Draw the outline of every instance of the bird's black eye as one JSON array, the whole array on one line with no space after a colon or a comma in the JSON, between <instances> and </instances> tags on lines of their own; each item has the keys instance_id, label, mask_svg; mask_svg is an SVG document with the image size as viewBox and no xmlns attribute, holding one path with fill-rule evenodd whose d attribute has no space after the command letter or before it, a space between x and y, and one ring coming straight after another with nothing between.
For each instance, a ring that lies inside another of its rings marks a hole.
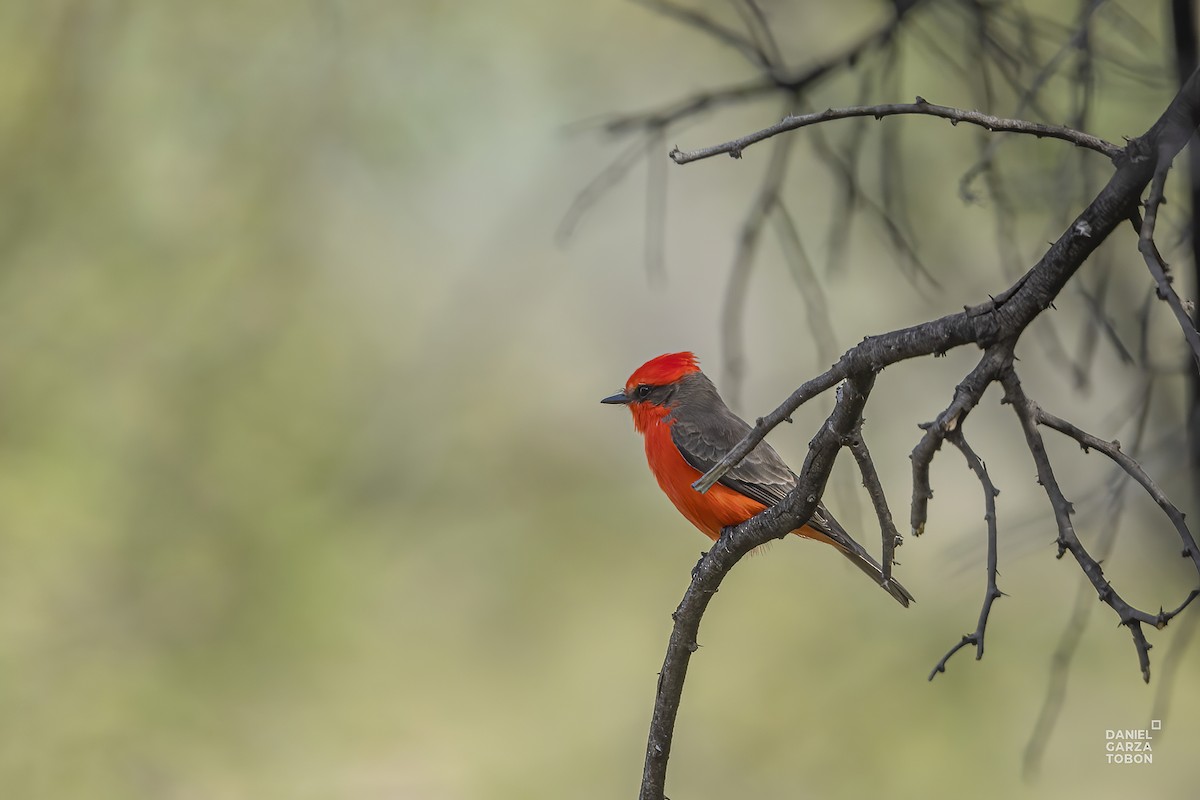
<instances>
[{"instance_id":1,"label":"bird's black eye","mask_svg":"<svg viewBox=\"0 0 1200 800\"><path fill-rule=\"evenodd\" d=\"M642 400L646 399L650 394L652 390L651 386L643 384L638 386L635 390L635 395L637 399Z\"/></svg>"}]
</instances>

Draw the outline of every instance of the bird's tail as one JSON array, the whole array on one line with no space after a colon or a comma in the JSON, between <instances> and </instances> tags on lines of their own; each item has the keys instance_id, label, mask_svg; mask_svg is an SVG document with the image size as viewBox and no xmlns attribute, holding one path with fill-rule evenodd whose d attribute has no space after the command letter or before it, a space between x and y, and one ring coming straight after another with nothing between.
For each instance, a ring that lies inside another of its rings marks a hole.
<instances>
[{"instance_id":1,"label":"bird's tail","mask_svg":"<svg viewBox=\"0 0 1200 800\"><path fill-rule=\"evenodd\" d=\"M839 547L848 560L869 576L875 582L881 586L904 607L908 607L910 602L914 602L914 598L894 577L889 579L885 582L881 567L870 555L864 552L856 552Z\"/></svg>"},{"instance_id":2,"label":"bird's tail","mask_svg":"<svg viewBox=\"0 0 1200 800\"><path fill-rule=\"evenodd\" d=\"M853 539L828 511L823 504L819 504L816 511L806 527L814 529L821 534L820 538L834 545L850 561L884 589L905 608L916 600L894 577L885 580L881 566L866 550ZM809 535L802 528L801 535Z\"/></svg>"}]
</instances>

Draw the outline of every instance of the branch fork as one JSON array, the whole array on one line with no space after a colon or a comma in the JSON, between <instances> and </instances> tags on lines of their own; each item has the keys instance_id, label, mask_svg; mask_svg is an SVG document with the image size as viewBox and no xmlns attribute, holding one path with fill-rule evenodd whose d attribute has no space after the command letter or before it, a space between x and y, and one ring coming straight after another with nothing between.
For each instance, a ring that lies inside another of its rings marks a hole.
<instances>
[{"instance_id":1,"label":"branch fork","mask_svg":"<svg viewBox=\"0 0 1200 800\"><path fill-rule=\"evenodd\" d=\"M1180 514L1139 465L1115 443L1103 441L1042 410L1024 393L1014 365L1014 349L1029 324L1047 309L1089 256L1122 222L1133 217L1142 192L1151 185L1145 223L1135 219L1141 252L1173 310L1182 308L1151 238L1169 165L1200 123L1200 73L1195 72L1153 127L1123 149L1073 130L1001 119L927 103L865 106L787 117L778 125L724 144L691 153L671 152L678 164L720 153L741 153L747 146L788 131L836 119L868 115L925 114L978 125L990 129L1053 136L1111 157L1116 168L1107 184L1034 265L994 299L926 323L867 338L844 353L830 369L799 386L778 408L760 418L743 440L692 486L706 492L775 428L811 399L841 384L833 410L812 441L796 487L780 504L727 531L699 562L678 610L660 677L640 794L642 800L662 800L674 726L690 656L696 650L698 628L708 603L725 576L747 552L798 527L813 514L840 448L851 448L881 526L884 578L889 581L899 537L861 429L863 415L876 375L886 367L911 358L943 354L956 347L974 343L985 351L975 367L956 388L952 402L928 425L913 452L912 531L922 533L931 491L928 478L929 463L945 441L959 450L982 487L987 528L987 583L975 631L962 637L935 666L929 678L944 671L951 656L967 646L975 646L977 659L983 656L987 625L994 602L1003 595L998 586L998 524L995 506L996 489L983 462L965 439L964 425L990 385L998 383L1015 414L1055 518L1060 556L1069 552L1107 606L1130 632L1144 680L1150 680L1149 644L1144 627L1163 628L1200 595L1196 588L1173 610L1148 613L1127 603L1105 576L1100 564L1081 543L1072 521L1073 508L1060 489L1039 430L1046 426L1113 460L1157 502L1175 528L1200 578L1200 549ZM1200 335L1186 325L1183 330L1200 367Z\"/></svg>"}]
</instances>

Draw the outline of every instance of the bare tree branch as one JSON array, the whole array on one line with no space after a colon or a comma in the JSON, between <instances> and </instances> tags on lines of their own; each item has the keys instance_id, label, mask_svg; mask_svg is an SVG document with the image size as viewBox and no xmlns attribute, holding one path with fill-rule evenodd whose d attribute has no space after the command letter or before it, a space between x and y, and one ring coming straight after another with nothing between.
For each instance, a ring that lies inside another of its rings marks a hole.
<instances>
[{"instance_id":1,"label":"bare tree branch","mask_svg":"<svg viewBox=\"0 0 1200 800\"><path fill-rule=\"evenodd\" d=\"M1190 0L1172 0L1171 4L1176 76L1180 85L1200 66L1200 41L1198 36L1195 4ZM1190 255L1193 285L1200 286L1200 147L1188 147L1188 169L1186 175L1186 186L1189 202ZM1200 369L1189 375L1190 408L1187 419L1192 471L1196 488L1200 491ZM1193 327L1200 327L1200 303L1191 314Z\"/></svg>"},{"instance_id":2,"label":"bare tree branch","mask_svg":"<svg viewBox=\"0 0 1200 800\"><path fill-rule=\"evenodd\" d=\"M836 385L850 374L872 368L876 370L909 358L942 353L969 342L985 346L1019 336L1027 325L1049 305L1082 263L1127 215L1150 180L1157 164L1150 154L1175 156L1200 121L1200 70L1192 76L1157 122L1141 138L1131 141L1118 161L1118 168L1102 190L1033 267L1008 289L985 303L927 323L864 339L859 345L846 352L831 369L802 385L771 413L758 419L750 434L692 486L704 493L761 441L771 429L790 417L804 402Z\"/></svg>"},{"instance_id":3,"label":"bare tree branch","mask_svg":"<svg viewBox=\"0 0 1200 800\"><path fill-rule=\"evenodd\" d=\"M886 495L861 430L862 420L849 436L846 443L857 462L864 486L875 508L882 535L882 555L880 561L884 584L891 580L895 549L902 544L902 538L896 527L886 499Z\"/></svg>"},{"instance_id":4,"label":"bare tree branch","mask_svg":"<svg viewBox=\"0 0 1200 800\"><path fill-rule=\"evenodd\" d=\"M663 800L667 765L670 754L676 718L690 656L698 649L697 635L705 609L724 578L742 557L758 546L787 535L806 521L814 512L844 438L857 426L871 388L872 377L847 382L840 393L834 409L812 442L797 484L784 501L734 528L727 529L693 569L691 583L673 616L674 624L660 676L650 730L640 796L644 800Z\"/></svg>"},{"instance_id":5,"label":"bare tree branch","mask_svg":"<svg viewBox=\"0 0 1200 800\"><path fill-rule=\"evenodd\" d=\"M1036 418L1037 422L1060 432L1079 442L1084 451L1094 449L1108 457L1138 483L1163 511L1176 529L1183 544L1183 557L1191 560L1200 575L1200 549L1186 523L1183 514L1149 476L1135 459L1122 451L1118 441L1107 442L1084 431L1069 422L1038 408Z\"/></svg>"},{"instance_id":6,"label":"bare tree branch","mask_svg":"<svg viewBox=\"0 0 1200 800\"><path fill-rule=\"evenodd\" d=\"M959 430L969 411L977 405L990 384L996 380L1001 371L1010 367L1013 357L1012 342L1007 340L990 348L970 374L956 387L953 401L934 421L919 426L927 432L914 448L910 456L913 473L913 490L911 508L911 528L914 536L919 536L924 532L928 511L928 502L933 496L929 475L932 459L948 435Z\"/></svg>"},{"instance_id":7,"label":"bare tree branch","mask_svg":"<svg viewBox=\"0 0 1200 800\"><path fill-rule=\"evenodd\" d=\"M1178 624L1179 626L1167 652L1162 661L1161 671L1151 713L1151 718L1165 721L1170 713L1170 699L1180 671L1179 667L1184 657L1195 638L1196 631L1200 626L1200 614L1192 613L1182 618Z\"/></svg>"},{"instance_id":8,"label":"bare tree branch","mask_svg":"<svg viewBox=\"0 0 1200 800\"><path fill-rule=\"evenodd\" d=\"M962 439L961 423L990 383L1000 381L1019 421L1057 523L1060 555L1070 552L1099 595L1131 633L1143 676L1149 680L1149 648L1144 626L1163 627L1200 594L1197 588L1175 610L1150 613L1130 605L1115 590L1077 536L1071 518L1072 508L1059 487L1038 427L1056 422L1026 396L1012 364L1013 348L1029 324L1049 307L1089 255L1128 217L1162 163L1170 163L1200 122L1200 71L1194 73L1158 121L1120 153L1112 153L1117 168L1108 182L1031 269L999 295L959 313L866 339L846 352L830 369L800 386L774 411L758 420L750 432L714 468L695 482L694 488L704 492L805 401L841 383L834 410L813 439L796 487L782 502L725 533L695 567L691 583L678 610L657 693L641 790L642 800L662 800L674 725L687 667L704 610L726 573L751 549L794 530L814 512L839 448L849 444L861 457L865 483L874 485L873 466L857 432L876 375L888 366L909 358L939 354L971 342L985 349L984 357L957 391L950 407L926 431L926 445L917 445L921 457L946 438L960 448L985 490L985 514L989 516L988 587L976 632L941 660L939 667L960 647L973 642L981 656L987 620L996 595L996 567L994 489L981 461ZM870 488L886 543L896 539L881 487ZM1110 446L1106 452L1146 488L1153 485L1140 468L1134 469ZM1190 554L1200 571L1194 545Z\"/></svg>"},{"instance_id":9,"label":"bare tree branch","mask_svg":"<svg viewBox=\"0 0 1200 800\"><path fill-rule=\"evenodd\" d=\"M840 51L806 66L790 74L776 74L768 72L764 77L697 94L658 109L642 112L609 116L599 122L609 133L620 134L647 128L665 128L690 117L720 107L759 99L778 92L794 96L804 93L840 70L853 67L865 55L892 40L905 16L926 0L911 0L898 8L895 15L879 28L866 34ZM706 27L693 25L704 34L713 35Z\"/></svg>"},{"instance_id":10,"label":"bare tree branch","mask_svg":"<svg viewBox=\"0 0 1200 800\"><path fill-rule=\"evenodd\" d=\"M1074 508L1061 492L1037 425L1045 420L1045 413L1026 396L1016 373L1010 370L1002 378L1007 402L1011 403L1022 425L1028 446L1036 464L1039 483L1043 486L1053 509L1059 533L1058 538L1059 557L1069 551L1095 588L1101 601L1110 606L1117 615L1121 624L1129 628L1135 644L1143 679L1150 682L1149 648L1142 626L1147 624L1160 629L1191 603L1200 593L1200 589L1192 591L1177 609L1169 612L1160 610L1157 616L1133 607L1118 594L1104 575L1100 564L1090 555L1077 536L1071 518Z\"/></svg>"},{"instance_id":11,"label":"bare tree branch","mask_svg":"<svg viewBox=\"0 0 1200 800\"><path fill-rule=\"evenodd\" d=\"M1165 184L1171 161L1160 159L1151 186L1150 196L1146 204L1146 214L1144 222L1135 209L1131 213L1130 220L1139 235L1139 249L1157 285L1158 297L1166 302L1177 319L1198 368L1200 370L1200 336L1174 288L1167 266L1156 245L1154 237L1158 211L1162 204Z\"/></svg>"},{"instance_id":12,"label":"bare tree branch","mask_svg":"<svg viewBox=\"0 0 1200 800\"><path fill-rule=\"evenodd\" d=\"M1051 659L1049 674L1043 701L1022 757L1022 773L1026 780L1033 779L1040 770L1041 761L1064 704L1070 668L1082 638L1086 623L1095 606L1091 584L1085 580L1079 583L1071 612ZM1095 545L1096 558L1103 563L1107 559L1115 544L1125 509L1129 479L1126 471L1116 468L1103 487L1106 498L1101 514L1102 524ZM1132 437L1132 452L1140 455L1146 432L1154 384L1152 380L1146 380L1132 409L1121 403L1121 418L1132 417L1135 421Z\"/></svg>"},{"instance_id":13,"label":"bare tree branch","mask_svg":"<svg viewBox=\"0 0 1200 800\"><path fill-rule=\"evenodd\" d=\"M945 654L935 666L928 677L931 682L938 673L944 673L948 660L962 648L973 644L976 648L976 660L982 659L987 625L993 604L1002 594L997 585L998 563L998 526L996 512L995 498L999 493L992 481L983 462L966 441L960 425L948 433L946 439L956 446L964 456L970 469L977 475L984 493L985 519L987 531L986 568L987 577L986 590L976 628L972 633L966 635Z\"/></svg>"},{"instance_id":14,"label":"bare tree branch","mask_svg":"<svg viewBox=\"0 0 1200 800\"><path fill-rule=\"evenodd\" d=\"M1114 160L1123 152L1120 147L1095 136L1063 126L1050 125L1022 120L997 117L979 112L934 104L918 97L915 103L898 103L830 109L817 113L788 116L775 125L721 144L690 151L671 150L669 156L678 164L685 164L723 154L739 159L747 147L770 138L807 126L835 120L859 117L874 117L878 119L899 115L919 115L936 117L949 120L954 125L964 122L994 132L1009 132L1061 140L1096 152Z\"/></svg>"}]
</instances>

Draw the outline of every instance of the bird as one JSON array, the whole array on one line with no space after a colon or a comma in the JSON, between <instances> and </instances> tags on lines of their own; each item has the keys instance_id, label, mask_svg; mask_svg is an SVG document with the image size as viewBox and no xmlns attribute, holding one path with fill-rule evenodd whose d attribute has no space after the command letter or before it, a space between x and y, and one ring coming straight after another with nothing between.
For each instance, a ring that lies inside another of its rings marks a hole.
<instances>
[{"instance_id":1,"label":"bird","mask_svg":"<svg viewBox=\"0 0 1200 800\"><path fill-rule=\"evenodd\" d=\"M635 370L620 391L599 401L603 404L625 405L631 410L635 430L643 436L648 464L660 487L681 514L714 542L726 527L737 525L781 501L798 482L798 477L768 443L760 442L743 460L729 470L707 493L701 493L691 486L752 430L749 424L732 412L721 398L715 385L701 370L695 354L687 351L659 355ZM880 564L848 534L821 502L807 523L791 533L831 545L906 608L914 599L895 579L885 580Z\"/></svg>"}]
</instances>

